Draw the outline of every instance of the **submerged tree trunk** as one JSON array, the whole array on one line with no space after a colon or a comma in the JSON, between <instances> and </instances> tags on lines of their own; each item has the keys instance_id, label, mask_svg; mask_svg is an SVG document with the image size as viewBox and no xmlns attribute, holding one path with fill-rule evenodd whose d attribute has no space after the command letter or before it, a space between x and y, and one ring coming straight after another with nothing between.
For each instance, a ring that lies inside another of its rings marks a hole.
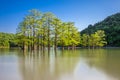
<instances>
[{"instance_id":1,"label":"submerged tree trunk","mask_svg":"<svg viewBox=\"0 0 120 80\"><path fill-rule=\"evenodd\" d=\"M44 31L42 39L42 49L44 52L45 48L45 40L46 42L45 37L45 28Z\"/></svg>"},{"instance_id":2,"label":"submerged tree trunk","mask_svg":"<svg viewBox=\"0 0 120 80\"><path fill-rule=\"evenodd\" d=\"M75 50L75 47L73 43L72 48L72 50Z\"/></svg>"},{"instance_id":3,"label":"submerged tree trunk","mask_svg":"<svg viewBox=\"0 0 120 80\"><path fill-rule=\"evenodd\" d=\"M49 30L48 33L48 50L50 50L50 39Z\"/></svg>"},{"instance_id":4,"label":"submerged tree trunk","mask_svg":"<svg viewBox=\"0 0 120 80\"><path fill-rule=\"evenodd\" d=\"M33 41L33 50L37 50L37 34L34 27L33 28L33 38L34 36Z\"/></svg>"},{"instance_id":5,"label":"submerged tree trunk","mask_svg":"<svg viewBox=\"0 0 120 80\"><path fill-rule=\"evenodd\" d=\"M56 51L57 47L57 34L55 34L55 39L54 44L55 44L54 48Z\"/></svg>"},{"instance_id":6,"label":"submerged tree trunk","mask_svg":"<svg viewBox=\"0 0 120 80\"><path fill-rule=\"evenodd\" d=\"M69 51L69 46L67 47L68 49Z\"/></svg>"},{"instance_id":7,"label":"submerged tree trunk","mask_svg":"<svg viewBox=\"0 0 120 80\"><path fill-rule=\"evenodd\" d=\"M48 51L50 51L50 29L49 20L48 23Z\"/></svg>"},{"instance_id":8,"label":"submerged tree trunk","mask_svg":"<svg viewBox=\"0 0 120 80\"><path fill-rule=\"evenodd\" d=\"M92 48L94 49L95 48L94 44Z\"/></svg>"},{"instance_id":9,"label":"submerged tree trunk","mask_svg":"<svg viewBox=\"0 0 120 80\"><path fill-rule=\"evenodd\" d=\"M64 45L62 40L62 50L64 50Z\"/></svg>"},{"instance_id":10,"label":"submerged tree trunk","mask_svg":"<svg viewBox=\"0 0 120 80\"><path fill-rule=\"evenodd\" d=\"M37 50L37 45L38 44L34 43L34 50Z\"/></svg>"},{"instance_id":11,"label":"submerged tree trunk","mask_svg":"<svg viewBox=\"0 0 120 80\"><path fill-rule=\"evenodd\" d=\"M62 46L62 50L64 50L64 46Z\"/></svg>"},{"instance_id":12,"label":"submerged tree trunk","mask_svg":"<svg viewBox=\"0 0 120 80\"><path fill-rule=\"evenodd\" d=\"M28 50L28 47L24 41L23 46L23 50L26 51Z\"/></svg>"}]
</instances>

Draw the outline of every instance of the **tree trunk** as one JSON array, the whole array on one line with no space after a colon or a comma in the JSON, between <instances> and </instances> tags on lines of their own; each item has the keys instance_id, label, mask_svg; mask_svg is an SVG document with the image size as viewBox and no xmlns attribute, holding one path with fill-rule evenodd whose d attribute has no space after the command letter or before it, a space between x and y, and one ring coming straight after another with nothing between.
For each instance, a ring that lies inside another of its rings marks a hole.
<instances>
[{"instance_id":1,"label":"tree trunk","mask_svg":"<svg viewBox=\"0 0 120 80\"><path fill-rule=\"evenodd\" d=\"M69 51L69 46L67 47L68 49Z\"/></svg>"},{"instance_id":2,"label":"tree trunk","mask_svg":"<svg viewBox=\"0 0 120 80\"><path fill-rule=\"evenodd\" d=\"M57 47L57 34L55 34L55 43L54 41L55 45L54 48L56 51Z\"/></svg>"},{"instance_id":3,"label":"tree trunk","mask_svg":"<svg viewBox=\"0 0 120 80\"><path fill-rule=\"evenodd\" d=\"M45 43L44 45L45 37L43 33L43 37L42 41L43 40L42 45L42 49L44 52L45 48ZM45 31L44 30L44 32L45 32Z\"/></svg>"},{"instance_id":4,"label":"tree trunk","mask_svg":"<svg viewBox=\"0 0 120 80\"><path fill-rule=\"evenodd\" d=\"M37 50L37 45L38 44L34 43L34 50Z\"/></svg>"},{"instance_id":5,"label":"tree trunk","mask_svg":"<svg viewBox=\"0 0 120 80\"><path fill-rule=\"evenodd\" d=\"M48 25L47 23L48 31L48 36L47 34L48 38L48 51L50 51L50 27L49 18L48 21Z\"/></svg>"},{"instance_id":6,"label":"tree trunk","mask_svg":"<svg viewBox=\"0 0 120 80\"><path fill-rule=\"evenodd\" d=\"M62 50L64 50L64 45L62 40Z\"/></svg>"},{"instance_id":7,"label":"tree trunk","mask_svg":"<svg viewBox=\"0 0 120 80\"><path fill-rule=\"evenodd\" d=\"M64 46L62 46L62 50L64 50Z\"/></svg>"},{"instance_id":8,"label":"tree trunk","mask_svg":"<svg viewBox=\"0 0 120 80\"><path fill-rule=\"evenodd\" d=\"M76 49L75 48L74 43L72 46L72 50Z\"/></svg>"},{"instance_id":9,"label":"tree trunk","mask_svg":"<svg viewBox=\"0 0 120 80\"><path fill-rule=\"evenodd\" d=\"M28 47L25 43L24 41L23 49L24 51L28 50Z\"/></svg>"},{"instance_id":10,"label":"tree trunk","mask_svg":"<svg viewBox=\"0 0 120 80\"><path fill-rule=\"evenodd\" d=\"M95 48L94 44L93 46L93 50Z\"/></svg>"}]
</instances>

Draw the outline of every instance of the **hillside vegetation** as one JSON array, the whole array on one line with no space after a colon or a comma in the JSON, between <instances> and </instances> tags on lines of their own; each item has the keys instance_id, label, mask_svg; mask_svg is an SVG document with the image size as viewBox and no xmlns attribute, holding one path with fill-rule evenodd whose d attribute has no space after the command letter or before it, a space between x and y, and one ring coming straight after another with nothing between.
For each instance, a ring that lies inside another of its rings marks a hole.
<instances>
[{"instance_id":1,"label":"hillside vegetation","mask_svg":"<svg viewBox=\"0 0 120 80\"><path fill-rule=\"evenodd\" d=\"M0 48L4 48L15 47L16 46L15 43L15 34L9 33L0 32Z\"/></svg>"},{"instance_id":2,"label":"hillside vegetation","mask_svg":"<svg viewBox=\"0 0 120 80\"><path fill-rule=\"evenodd\" d=\"M111 46L114 47L112 46L119 47L120 45L120 13L119 13L109 16L102 21L97 23L93 25L89 25L87 28L82 31L81 30L81 34L90 34L96 32L97 30L101 30L105 31L107 43L107 46Z\"/></svg>"}]
</instances>

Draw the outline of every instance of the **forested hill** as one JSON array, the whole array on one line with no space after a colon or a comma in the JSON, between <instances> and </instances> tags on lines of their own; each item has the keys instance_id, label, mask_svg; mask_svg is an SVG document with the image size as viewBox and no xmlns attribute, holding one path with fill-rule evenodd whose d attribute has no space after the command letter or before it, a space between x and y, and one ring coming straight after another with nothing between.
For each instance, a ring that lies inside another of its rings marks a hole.
<instances>
[{"instance_id":1,"label":"forested hill","mask_svg":"<svg viewBox=\"0 0 120 80\"><path fill-rule=\"evenodd\" d=\"M88 33L86 34L90 34L96 32L98 30L104 30L106 35L107 45L109 46L113 46L111 47L116 46L116 47L119 46L120 48L120 13L119 13L109 16L102 21L97 23L94 25L90 25L85 29L82 31L81 30L81 34Z\"/></svg>"}]
</instances>

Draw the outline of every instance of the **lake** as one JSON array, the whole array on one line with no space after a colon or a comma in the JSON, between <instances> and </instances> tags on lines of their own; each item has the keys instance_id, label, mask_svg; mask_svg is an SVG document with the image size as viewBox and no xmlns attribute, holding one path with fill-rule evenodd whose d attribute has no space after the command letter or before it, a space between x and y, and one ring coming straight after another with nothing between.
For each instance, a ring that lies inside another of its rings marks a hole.
<instances>
[{"instance_id":1,"label":"lake","mask_svg":"<svg viewBox=\"0 0 120 80\"><path fill-rule=\"evenodd\" d=\"M14 49L0 49L0 80L120 80L120 49L114 49L110 48L112 49L82 49L71 51L73 50L63 50L65 51L58 50L55 52L52 48L49 54L48 54L46 50L44 53L40 51L36 51L26 52L26 53L20 50Z\"/></svg>"}]
</instances>

